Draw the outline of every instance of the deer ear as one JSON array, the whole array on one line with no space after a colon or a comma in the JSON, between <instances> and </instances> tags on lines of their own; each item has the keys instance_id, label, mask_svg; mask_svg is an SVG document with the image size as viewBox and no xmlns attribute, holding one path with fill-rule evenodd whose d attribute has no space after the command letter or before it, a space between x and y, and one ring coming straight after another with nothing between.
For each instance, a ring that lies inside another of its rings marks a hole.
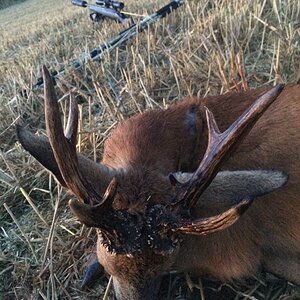
<instances>
[{"instance_id":1,"label":"deer ear","mask_svg":"<svg viewBox=\"0 0 300 300\"><path fill-rule=\"evenodd\" d=\"M288 181L288 175L282 171L270 170L245 170L241 171L220 171L209 186L201 196L198 206L205 208L217 208L221 210L231 207L239 203L240 199L252 199L270 193L283 186ZM178 173L173 174L178 181L182 183L187 182L194 173Z\"/></svg>"},{"instance_id":2,"label":"deer ear","mask_svg":"<svg viewBox=\"0 0 300 300\"><path fill-rule=\"evenodd\" d=\"M32 133L26 129L22 127L17 125L16 129L17 137L19 141L24 148L47 169L55 176L62 186L67 187L55 159L51 146L47 137L43 136L39 136ZM82 174L88 181L96 191L100 194L104 193L109 183L112 179L117 173L116 170L108 167L103 164L97 163L77 153L77 157L80 170Z\"/></svg>"},{"instance_id":3,"label":"deer ear","mask_svg":"<svg viewBox=\"0 0 300 300\"><path fill-rule=\"evenodd\" d=\"M219 172L210 185L201 196L197 205L193 210L194 219L182 222L177 231L183 234L196 235L207 235L225 229L235 223L240 217L250 206L254 198L271 192L283 186L287 182L288 177L285 173L278 171L273 171L260 170L256 171L227 171ZM181 180L192 176L184 173L180 174ZM210 217L206 216L207 212Z\"/></svg>"},{"instance_id":4,"label":"deer ear","mask_svg":"<svg viewBox=\"0 0 300 300\"><path fill-rule=\"evenodd\" d=\"M67 187L65 182L63 179L57 164L55 160L54 155L47 137L43 136L39 136L32 133L26 129L18 125L17 124L16 131L17 137L19 141L24 148L26 150L36 159L47 169L53 173L62 186Z\"/></svg>"}]
</instances>

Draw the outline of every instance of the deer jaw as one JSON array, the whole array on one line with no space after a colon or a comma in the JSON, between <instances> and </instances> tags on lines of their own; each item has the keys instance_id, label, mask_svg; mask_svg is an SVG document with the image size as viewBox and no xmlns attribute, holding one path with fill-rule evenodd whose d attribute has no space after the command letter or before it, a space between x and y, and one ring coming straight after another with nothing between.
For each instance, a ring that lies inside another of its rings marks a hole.
<instances>
[{"instance_id":1,"label":"deer jaw","mask_svg":"<svg viewBox=\"0 0 300 300\"><path fill-rule=\"evenodd\" d=\"M107 273L113 277L113 283L116 299L121 300L129 300L156 299L162 276L169 270L174 263L180 248L174 249L173 253L165 255L153 253L153 251L148 249L137 255L118 255L108 252L101 242L101 238L98 238L97 249L98 260L105 269Z\"/></svg>"}]
</instances>

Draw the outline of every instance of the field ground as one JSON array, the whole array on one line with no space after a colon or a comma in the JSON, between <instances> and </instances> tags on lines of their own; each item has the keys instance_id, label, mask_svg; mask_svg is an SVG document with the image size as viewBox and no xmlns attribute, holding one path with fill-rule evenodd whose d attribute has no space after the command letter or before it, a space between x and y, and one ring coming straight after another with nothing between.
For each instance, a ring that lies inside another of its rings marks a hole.
<instances>
[{"instance_id":1,"label":"field ground","mask_svg":"<svg viewBox=\"0 0 300 300\"><path fill-rule=\"evenodd\" d=\"M27 1L25 0L2 0L0 3L0 9L4 9L16 4L21 3L23 1Z\"/></svg>"},{"instance_id":2,"label":"field ground","mask_svg":"<svg viewBox=\"0 0 300 300\"><path fill-rule=\"evenodd\" d=\"M0 299L96 299L105 292L107 281L104 275L93 290L80 290L79 286L90 255L94 247L94 231L83 227L70 213L66 204L69 196L41 166L23 150L16 141L14 125L20 124L29 128L41 135L45 134L42 92L30 89L40 74L41 65L45 64L52 69L56 69L111 37L122 29L120 25L107 22L100 24L91 24L86 10L72 6L69 0L27 0L0 11L0 229ZM242 0L238 1L212 0L187 1L186 5L122 47L103 57L102 63L87 62L81 70L75 71L69 70L58 82L57 92L61 98L67 95L70 89L75 89L81 109L78 150L99 162L104 141L117 122L137 112L156 107L163 107L187 95L202 95L223 93L231 89L240 89L245 79L251 87L282 82L287 83L299 80L300 60L300 2L296 0ZM193 278L195 285L193 296L189 291L185 277L176 273L165 280L161 299L300 299L300 289L296 286L265 273L260 278L240 283L232 282L224 284ZM168 2L155 0L149 2L128 0L126 10L144 15L151 12ZM117 102L112 89L121 97ZM65 101L61 102L64 113L66 108Z\"/></svg>"}]
</instances>

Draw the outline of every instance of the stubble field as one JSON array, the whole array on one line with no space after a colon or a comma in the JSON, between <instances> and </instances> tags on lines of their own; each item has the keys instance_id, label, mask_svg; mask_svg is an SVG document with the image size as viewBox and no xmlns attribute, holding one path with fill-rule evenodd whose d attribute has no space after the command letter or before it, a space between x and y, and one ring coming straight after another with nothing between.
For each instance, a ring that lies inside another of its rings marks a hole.
<instances>
[{"instance_id":1,"label":"stubble field","mask_svg":"<svg viewBox=\"0 0 300 300\"><path fill-rule=\"evenodd\" d=\"M124 28L110 21L94 25L89 19L87 10L72 6L69 0L26 0L0 10L0 223L0 299L98 299L104 295L108 280L104 274L92 290L80 290L80 283L96 243L94 230L82 226L69 211L66 203L70 197L42 167L24 151L16 140L15 124L23 125L40 135L45 134L42 91L31 89L40 75L41 66L45 64L53 71L113 36ZM77 150L97 161L101 159L103 143L118 121L151 108L162 108L188 95L207 95L224 93L230 90L242 89L246 80L250 87L296 82L300 76L300 2L296 0L250 1L201 0L189 1L175 12L152 26L125 45L104 56L101 63L88 61L79 71L69 70L57 83L57 94L63 98L61 106L64 113L69 89L75 90L80 106L80 124ZM261 276L241 283L233 282L223 284L205 279L190 278L181 274L173 274L166 278L161 295L163 299L300 299L300 288L264 272ZM126 11L146 15L165 5L168 1L155 0L148 2L127 0ZM187 287L193 287L193 294Z\"/></svg>"}]
</instances>

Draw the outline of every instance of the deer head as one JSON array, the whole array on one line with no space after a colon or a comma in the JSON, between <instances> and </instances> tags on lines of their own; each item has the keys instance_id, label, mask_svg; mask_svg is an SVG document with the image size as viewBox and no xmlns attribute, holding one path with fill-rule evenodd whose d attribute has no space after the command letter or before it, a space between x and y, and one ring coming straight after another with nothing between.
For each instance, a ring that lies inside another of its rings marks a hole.
<instances>
[{"instance_id":1,"label":"deer head","mask_svg":"<svg viewBox=\"0 0 300 300\"><path fill-rule=\"evenodd\" d=\"M283 86L279 85L263 95L224 132L220 132L212 113L207 108L206 113L209 134L207 150L197 170L191 174L171 174L165 177L154 167L141 165L124 170L95 163L76 154L76 143L78 115L77 105L73 93L70 94L70 107L67 127L64 133L59 114L59 109L52 81L45 66L43 72L45 87L45 110L47 134L49 139L37 137L21 127L17 127L18 138L24 148L53 173L61 184L69 189L76 197L68 202L72 211L84 225L96 228L98 237L97 250L98 260L112 277L117 299L153 299L159 284L160 277L174 263L182 242L188 235L206 235L225 229L233 224L250 206L255 196L274 190L285 183L286 175L270 171L265 177L277 177L259 191L256 187L257 181L252 184L255 191L244 193L242 197L235 195L238 200L228 209L220 214L204 218L198 218L193 215L193 210L227 158L238 144L248 133L255 123L281 92Z\"/></svg>"}]
</instances>

